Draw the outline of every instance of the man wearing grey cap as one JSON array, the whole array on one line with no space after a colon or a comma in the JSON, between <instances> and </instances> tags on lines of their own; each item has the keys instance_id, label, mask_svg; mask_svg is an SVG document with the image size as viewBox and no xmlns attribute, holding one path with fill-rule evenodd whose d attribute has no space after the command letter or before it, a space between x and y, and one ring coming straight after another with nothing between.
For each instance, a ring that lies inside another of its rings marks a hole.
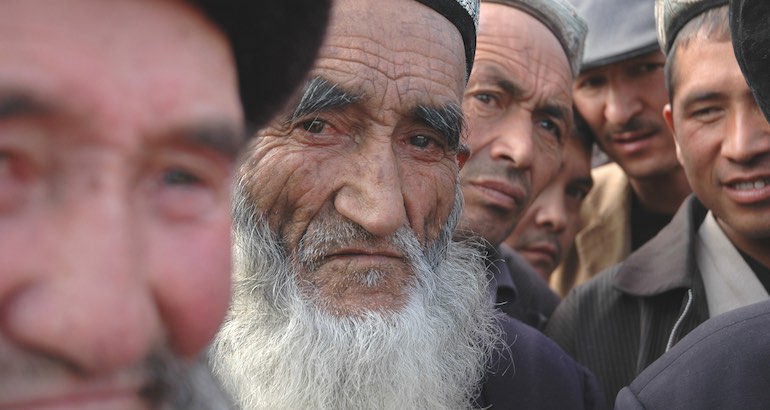
<instances>
[{"instance_id":1,"label":"man wearing grey cap","mask_svg":"<svg viewBox=\"0 0 770 410\"><path fill-rule=\"evenodd\" d=\"M596 373L608 394L616 391L705 320L743 306L769 299L770 273L770 222L770 125L762 115L734 57L730 43L727 0L676 1L666 0L655 3L661 46L667 56L665 72L671 101L665 108L664 116L675 137L678 155L695 194L686 200L669 225L656 237L622 263L578 290L554 316L564 331L554 330L562 345ZM665 396L660 401L669 405L676 403L675 396Z\"/></svg>"},{"instance_id":2,"label":"man wearing grey cap","mask_svg":"<svg viewBox=\"0 0 770 410\"><path fill-rule=\"evenodd\" d=\"M581 217L585 225L576 236L575 249L551 278L551 284L563 297L573 287L624 259L666 225L690 190L684 173L676 158L674 141L662 117L662 108L668 102L663 73L664 57L658 48L652 0L570 0L581 16L587 20L589 28L581 72L574 84L575 105L595 134L598 145L613 162L593 170L594 187L583 204Z\"/></svg>"},{"instance_id":3,"label":"man wearing grey cap","mask_svg":"<svg viewBox=\"0 0 770 410\"><path fill-rule=\"evenodd\" d=\"M283 2L111 0L28 1L6 0L0 2L0 153L0 409L220 409L228 405L211 377L196 362L225 317L230 287L230 189L238 152L246 141L244 119L258 127L283 104L311 64L324 31L329 1L295 0ZM287 23L305 21L303 31L285 31ZM281 37L280 41L266 41L267 36Z\"/></svg>"},{"instance_id":4,"label":"man wearing grey cap","mask_svg":"<svg viewBox=\"0 0 770 410\"><path fill-rule=\"evenodd\" d=\"M303 89L267 126L259 130L239 173L234 206L235 276L234 303L213 348L212 363L216 373L243 409L464 409L478 405L506 408L525 403L558 403L551 408L582 407L594 399L595 380L541 333L518 322L507 322L489 303L484 263L476 247L451 239L463 208L458 171L468 156L461 108L463 92L474 61L478 2L451 0L339 0L334 3L326 37ZM498 401L496 393L518 392L512 401Z\"/></svg>"},{"instance_id":5,"label":"man wearing grey cap","mask_svg":"<svg viewBox=\"0 0 770 410\"><path fill-rule=\"evenodd\" d=\"M765 409L770 401L770 375L767 370L770 365L770 350L767 341L770 324L770 300L735 309L705 321L652 364L618 395L615 409L659 409L682 408L736 409ZM770 16L770 4L763 0L731 0L730 5L730 32L737 62L766 118L770 118L770 85L767 74L769 67L766 51L770 43L766 22ZM738 83L734 90L726 89L733 84L717 85L715 95L729 96L732 91L747 103L750 113L745 116L761 123L746 94L746 89L737 76L736 66L726 47L726 10L722 9L708 17L692 16L692 27L687 17L680 19L685 24L678 35L667 32L679 44L674 66L685 64L693 51L713 47L711 58L720 58L716 71L730 76ZM732 138L724 138L723 147L742 139L755 146L759 154L770 138L766 125L753 125L754 137L744 132L744 137L739 137L740 132L732 132ZM734 105L737 99L729 97L721 101L701 100L729 117L729 111L719 107ZM718 35L706 37L707 32L715 30L703 28L703 21L716 22ZM764 273L754 264L750 264L759 278L767 274L767 259L762 262ZM677 76L677 82L690 75L672 66L672 76ZM690 51L683 52L685 39L679 37L688 37ZM760 156L754 156L757 165L768 162ZM696 193L700 198L700 187L693 186ZM701 80L689 78L695 83L701 85ZM735 244L743 253L744 245ZM674 121L682 125L684 117ZM682 84L676 84L678 95ZM678 110L672 103L672 114ZM769 254L765 248L760 254ZM766 147L763 156L768 156ZM669 6L661 4L662 9ZM715 124L721 121L709 121Z\"/></svg>"},{"instance_id":6,"label":"man wearing grey cap","mask_svg":"<svg viewBox=\"0 0 770 410\"><path fill-rule=\"evenodd\" d=\"M531 202L555 176L562 164L562 152L573 123L571 85L579 67L586 30L585 24L565 0L490 0L481 2L480 22L475 63L464 95L463 106L468 125L471 154L460 174L465 206L460 225L460 235L476 234L488 242L488 258L492 301L507 314L541 330L560 299L526 262L506 246L500 246L513 229Z\"/></svg>"}]
</instances>

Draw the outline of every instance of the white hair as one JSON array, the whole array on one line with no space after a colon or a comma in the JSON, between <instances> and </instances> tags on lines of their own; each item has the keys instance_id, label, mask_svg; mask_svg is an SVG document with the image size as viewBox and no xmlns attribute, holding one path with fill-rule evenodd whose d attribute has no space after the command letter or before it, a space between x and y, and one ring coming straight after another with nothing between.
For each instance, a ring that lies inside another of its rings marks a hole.
<instances>
[{"instance_id":1,"label":"white hair","mask_svg":"<svg viewBox=\"0 0 770 410\"><path fill-rule=\"evenodd\" d=\"M290 255L239 187L235 190L235 276L234 299L227 319L216 339L212 351L212 366L216 374L243 409L457 409L470 408L491 351L501 334L494 320L495 313L487 297L487 282L482 255L473 244L451 241L451 235L461 210L462 196L457 189L455 209L436 241L423 249L410 229L401 228L393 239L408 256L414 275L405 307L393 312L368 311L352 315L336 315L320 307L318 301L301 290L297 282L297 267L302 256ZM323 238L349 235L352 229L365 236L363 229L347 221Z\"/></svg>"}]
</instances>

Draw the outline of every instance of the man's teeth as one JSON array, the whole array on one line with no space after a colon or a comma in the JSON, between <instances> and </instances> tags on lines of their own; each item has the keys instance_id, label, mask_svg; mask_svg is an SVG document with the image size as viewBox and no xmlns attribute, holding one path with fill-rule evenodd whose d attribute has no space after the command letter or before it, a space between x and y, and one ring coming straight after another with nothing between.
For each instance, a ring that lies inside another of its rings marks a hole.
<instances>
[{"instance_id":1,"label":"man's teeth","mask_svg":"<svg viewBox=\"0 0 770 410\"><path fill-rule=\"evenodd\" d=\"M761 189L765 187L766 185L770 185L770 180L766 179L760 179L760 180L744 182L733 184L733 187L738 190L742 190Z\"/></svg>"}]
</instances>

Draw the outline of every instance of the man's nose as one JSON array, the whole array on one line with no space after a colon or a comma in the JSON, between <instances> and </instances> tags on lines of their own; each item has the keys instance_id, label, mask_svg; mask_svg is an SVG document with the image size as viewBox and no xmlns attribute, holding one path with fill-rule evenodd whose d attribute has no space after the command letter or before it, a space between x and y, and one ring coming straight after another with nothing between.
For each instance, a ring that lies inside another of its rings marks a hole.
<instances>
[{"instance_id":1,"label":"man's nose","mask_svg":"<svg viewBox=\"0 0 770 410\"><path fill-rule=\"evenodd\" d=\"M520 169L528 169L532 166L534 154L534 131L532 123L525 110L520 110L512 114L495 130L496 134L491 142L490 151L491 157L496 160L500 160L509 161L513 167Z\"/></svg>"},{"instance_id":2,"label":"man's nose","mask_svg":"<svg viewBox=\"0 0 770 410\"><path fill-rule=\"evenodd\" d=\"M558 233L562 232L566 228L567 222L567 213L565 208L563 195L556 195L554 187L548 186L546 190L537 198L536 203L532 205L536 213L535 220L536 224L546 229L551 232Z\"/></svg>"},{"instance_id":3,"label":"man's nose","mask_svg":"<svg viewBox=\"0 0 770 410\"><path fill-rule=\"evenodd\" d=\"M162 336L160 322L144 266L144 250L138 237L139 227L132 223L128 202L104 192L90 192L88 196L52 212L46 232L31 236L41 238L41 261L33 265L36 269L25 286L20 287L8 298L3 310L4 334L23 349L55 359L82 373L108 373L137 363L146 358Z\"/></svg>"},{"instance_id":4,"label":"man's nose","mask_svg":"<svg viewBox=\"0 0 770 410\"><path fill-rule=\"evenodd\" d=\"M632 118L641 113L643 105L637 94L637 91L620 80L610 82L606 92L604 111L606 122L612 126L619 126L628 123Z\"/></svg>"},{"instance_id":5,"label":"man's nose","mask_svg":"<svg viewBox=\"0 0 770 410\"><path fill-rule=\"evenodd\" d=\"M365 143L355 157L347 159L351 164L344 168L346 175L341 176L344 181L343 185L336 194L334 200L334 206L341 215L361 226L373 235L382 237L394 234L399 228L408 224L407 214L404 196L402 189L402 176L399 167L398 159L393 150L390 143L380 141Z\"/></svg>"},{"instance_id":6,"label":"man's nose","mask_svg":"<svg viewBox=\"0 0 770 410\"><path fill-rule=\"evenodd\" d=\"M722 155L733 162L747 164L759 157L770 155L770 125L764 117L756 104L751 104L750 108L742 110L736 110L732 130L728 131L721 148Z\"/></svg>"}]
</instances>

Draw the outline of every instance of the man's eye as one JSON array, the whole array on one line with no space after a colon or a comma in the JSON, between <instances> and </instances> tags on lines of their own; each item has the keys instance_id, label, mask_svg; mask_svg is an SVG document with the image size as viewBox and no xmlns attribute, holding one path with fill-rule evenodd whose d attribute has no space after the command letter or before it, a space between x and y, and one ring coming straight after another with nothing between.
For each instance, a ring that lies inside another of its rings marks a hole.
<instances>
[{"instance_id":1,"label":"man's eye","mask_svg":"<svg viewBox=\"0 0 770 410\"><path fill-rule=\"evenodd\" d=\"M553 121L549 119L541 119L538 123L539 127L554 135L557 139L561 140L562 133L558 125Z\"/></svg>"},{"instance_id":2,"label":"man's eye","mask_svg":"<svg viewBox=\"0 0 770 410\"><path fill-rule=\"evenodd\" d=\"M473 98L482 103L482 104L489 105L493 104L497 105L497 101L496 97L488 93L478 93L473 95Z\"/></svg>"},{"instance_id":3,"label":"man's eye","mask_svg":"<svg viewBox=\"0 0 770 410\"><path fill-rule=\"evenodd\" d=\"M410 137L410 144L421 148L427 148L433 141L430 137L423 135L417 135Z\"/></svg>"},{"instance_id":4,"label":"man's eye","mask_svg":"<svg viewBox=\"0 0 770 410\"><path fill-rule=\"evenodd\" d=\"M586 197L588 192L586 189L578 187L568 187L566 190L566 194L574 199L578 201L582 201Z\"/></svg>"},{"instance_id":5,"label":"man's eye","mask_svg":"<svg viewBox=\"0 0 770 410\"><path fill-rule=\"evenodd\" d=\"M592 76L594 77L589 77L582 79L578 81L578 88L583 88L588 89L601 87L605 84L606 80L604 77L598 76Z\"/></svg>"},{"instance_id":6,"label":"man's eye","mask_svg":"<svg viewBox=\"0 0 770 410\"><path fill-rule=\"evenodd\" d=\"M301 123L301 127L306 131L310 133L319 134L325 131L326 127L326 122L318 119L315 119L307 121Z\"/></svg>"},{"instance_id":7,"label":"man's eye","mask_svg":"<svg viewBox=\"0 0 770 410\"><path fill-rule=\"evenodd\" d=\"M179 168L171 168L163 172L163 184L174 185L196 185L201 183L201 179L195 175L183 169Z\"/></svg>"}]
</instances>

